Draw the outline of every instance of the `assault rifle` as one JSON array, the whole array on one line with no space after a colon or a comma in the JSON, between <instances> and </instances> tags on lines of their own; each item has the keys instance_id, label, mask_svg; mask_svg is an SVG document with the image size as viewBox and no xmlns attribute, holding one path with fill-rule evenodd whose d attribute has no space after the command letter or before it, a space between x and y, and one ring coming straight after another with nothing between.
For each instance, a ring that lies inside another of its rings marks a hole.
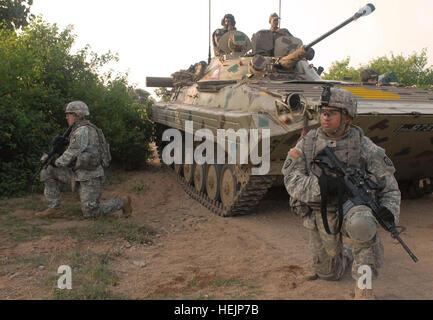
<instances>
[{"instance_id":1,"label":"assault rifle","mask_svg":"<svg viewBox=\"0 0 433 320\"><path fill-rule=\"evenodd\" d=\"M63 151L62 149L67 142L70 134L72 130L72 126L70 126L64 133L63 135L60 134L55 137L54 138L51 142L52 148L48 154L47 155L47 156L41 164L39 168L33 177L33 180L40 174L41 170L46 169L50 163L51 163L54 158L55 154L57 154Z\"/></svg>"},{"instance_id":2,"label":"assault rifle","mask_svg":"<svg viewBox=\"0 0 433 320\"><path fill-rule=\"evenodd\" d=\"M373 192L378 186L369 178L364 170L347 168L337 157L330 147L325 147L324 152L319 154L314 161L316 163L321 167L326 166L332 171L343 177L345 188L349 195L349 199L355 206L362 205L368 206L371 209L374 216L381 226L387 231L391 233L392 238L397 239L415 263L419 260L411 251L405 243L400 237L400 233L404 231L405 227L396 226L395 223L394 217L388 209L380 205L373 196ZM397 231L398 227L401 231Z\"/></svg>"}]
</instances>

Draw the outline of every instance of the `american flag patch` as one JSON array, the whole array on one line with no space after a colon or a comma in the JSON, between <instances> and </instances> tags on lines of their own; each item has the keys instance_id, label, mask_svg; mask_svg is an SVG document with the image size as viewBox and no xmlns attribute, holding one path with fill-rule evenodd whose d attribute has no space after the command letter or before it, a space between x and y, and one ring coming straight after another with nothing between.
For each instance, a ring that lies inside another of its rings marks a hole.
<instances>
[{"instance_id":1,"label":"american flag patch","mask_svg":"<svg viewBox=\"0 0 433 320\"><path fill-rule=\"evenodd\" d=\"M301 155L302 157L302 152L298 149L294 148L289 151L289 155L293 157L294 159L298 159Z\"/></svg>"}]
</instances>

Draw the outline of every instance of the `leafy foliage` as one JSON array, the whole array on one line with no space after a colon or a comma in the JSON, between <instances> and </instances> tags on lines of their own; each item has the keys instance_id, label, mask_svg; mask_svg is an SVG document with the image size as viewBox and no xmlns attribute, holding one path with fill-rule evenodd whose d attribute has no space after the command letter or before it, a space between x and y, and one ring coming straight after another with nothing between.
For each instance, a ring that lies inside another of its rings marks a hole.
<instances>
[{"instance_id":1,"label":"leafy foliage","mask_svg":"<svg viewBox=\"0 0 433 320\"><path fill-rule=\"evenodd\" d=\"M360 72L365 69L374 69L378 74L382 74L393 71L398 78L401 84L408 86L415 86L423 88L427 88L433 86L433 66L427 67L427 50L423 49L420 54L416 53L416 52L407 57L391 54L391 57L384 56L371 60L367 65L362 65L358 68L349 67L350 57L342 60L334 62L328 72L323 75L323 78L327 80L341 80L345 77L351 77L355 82L360 81Z\"/></svg>"},{"instance_id":2,"label":"leafy foliage","mask_svg":"<svg viewBox=\"0 0 433 320\"><path fill-rule=\"evenodd\" d=\"M49 142L56 134L64 132L67 126L64 111L65 104L74 100L82 100L88 104L91 115L89 119L102 129L111 147L113 162L120 164L125 168L134 168L145 163L152 153L149 145L153 129L146 113L146 107L152 102L143 98L144 92L140 97L134 88L128 86L126 75L99 74L101 67L118 59L111 52L101 55L91 52L88 46L71 55L71 48L74 42L72 26L60 31L55 24L51 25L44 22L40 18L34 20L18 34L5 28L0 30L0 105L0 196L6 196L24 192L28 185L32 172L36 171L42 151L49 151Z\"/></svg>"},{"instance_id":3,"label":"leafy foliage","mask_svg":"<svg viewBox=\"0 0 433 320\"><path fill-rule=\"evenodd\" d=\"M172 92L171 89L168 89L164 87L162 87L155 90L155 94L160 100L161 101L166 102L170 101Z\"/></svg>"},{"instance_id":4,"label":"leafy foliage","mask_svg":"<svg viewBox=\"0 0 433 320\"><path fill-rule=\"evenodd\" d=\"M322 78L326 80L341 80L345 77L350 77L354 82L360 81L360 73L364 68L360 69L356 69L352 67L349 67L350 61L350 57L348 57L340 61L337 61L333 62L329 70L329 72L325 73L323 73Z\"/></svg>"},{"instance_id":5,"label":"leafy foliage","mask_svg":"<svg viewBox=\"0 0 433 320\"><path fill-rule=\"evenodd\" d=\"M28 25L28 18L30 14L30 8L33 3L33 0L0 0L0 22L2 22L4 27L8 28L10 30L14 30Z\"/></svg>"}]
</instances>

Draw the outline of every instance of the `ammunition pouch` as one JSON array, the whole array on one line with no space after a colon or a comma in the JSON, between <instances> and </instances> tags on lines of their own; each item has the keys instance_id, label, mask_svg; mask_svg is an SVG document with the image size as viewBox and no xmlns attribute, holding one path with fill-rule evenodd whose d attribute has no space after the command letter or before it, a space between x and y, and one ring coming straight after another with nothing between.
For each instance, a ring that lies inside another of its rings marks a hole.
<instances>
[{"instance_id":1,"label":"ammunition pouch","mask_svg":"<svg viewBox=\"0 0 433 320\"><path fill-rule=\"evenodd\" d=\"M76 162L74 168L74 170L95 170L101 163L101 158L99 154L95 152L85 152L87 151L83 152L77 157Z\"/></svg>"},{"instance_id":2,"label":"ammunition pouch","mask_svg":"<svg viewBox=\"0 0 433 320\"><path fill-rule=\"evenodd\" d=\"M310 214L312 211L310 207L304 203L299 201L300 200L295 199L292 197L290 197L290 202L289 200L291 210L298 216L302 218Z\"/></svg>"}]
</instances>

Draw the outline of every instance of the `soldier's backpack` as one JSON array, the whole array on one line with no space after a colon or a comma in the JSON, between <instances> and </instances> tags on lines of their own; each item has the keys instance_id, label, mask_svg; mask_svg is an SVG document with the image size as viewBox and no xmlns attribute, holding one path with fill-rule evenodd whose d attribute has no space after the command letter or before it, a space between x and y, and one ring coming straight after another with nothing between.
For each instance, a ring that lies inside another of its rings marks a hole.
<instances>
[{"instance_id":1,"label":"soldier's backpack","mask_svg":"<svg viewBox=\"0 0 433 320\"><path fill-rule=\"evenodd\" d=\"M99 139L100 145L99 144L100 150L101 160L101 164L103 168L108 168L111 162L111 159L110 146L107 142L103 133L101 129L94 126L97 131Z\"/></svg>"},{"instance_id":2,"label":"soldier's backpack","mask_svg":"<svg viewBox=\"0 0 433 320\"><path fill-rule=\"evenodd\" d=\"M110 164L112 159L110 151L110 146L108 142L107 142L103 133L101 129L96 126L92 123L88 121L87 121L82 125L87 125L95 129L98 135L99 143L99 153L101 157L101 164L103 168L108 168Z\"/></svg>"}]
</instances>

